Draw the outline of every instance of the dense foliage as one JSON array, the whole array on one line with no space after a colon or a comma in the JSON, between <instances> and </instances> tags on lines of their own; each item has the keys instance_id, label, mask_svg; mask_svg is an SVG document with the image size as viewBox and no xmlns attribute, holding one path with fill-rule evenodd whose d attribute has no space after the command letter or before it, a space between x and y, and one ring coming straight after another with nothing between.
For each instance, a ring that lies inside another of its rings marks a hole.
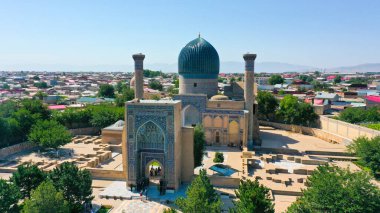
<instances>
[{"instance_id":1,"label":"dense foliage","mask_svg":"<svg viewBox=\"0 0 380 213\"><path fill-rule=\"evenodd\" d=\"M206 174L206 170L201 170L198 176L194 178L194 179L191 183L186 192L186 198L182 197L178 198L175 203L179 208L182 212L208 212L212 213L221 212L222 203L219 195L215 191L209 179Z\"/></svg>"},{"instance_id":2,"label":"dense foliage","mask_svg":"<svg viewBox=\"0 0 380 213\"><path fill-rule=\"evenodd\" d=\"M361 212L374 213L380 211L380 191L375 185L371 183L371 176L364 172L351 173L349 169L344 169L334 166L325 165L323 166L319 166L307 180L306 185L309 187L303 191L303 195L296 200L288 209L288 213L311 212Z\"/></svg>"},{"instance_id":3,"label":"dense foliage","mask_svg":"<svg viewBox=\"0 0 380 213\"><path fill-rule=\"evenodd\" d=\"M120 90L118 96L117 94L116 99L115 101L117 106L121 107L124 106L125 102L129 101L133 99L134 99L134 90L132 88L128 87L125 85L123 85Z\"/></svg>"},{"instance_id":4,"label":"dense foliage","mask_svg":"<svg viewBox=\"0 0 380 213\"><path fill-rule=\"evenodd\" d=\"M63 125L70 129L75 128L92 127L96 127L103 128L112 124L119 120L124 119L124 107L120 107L109 104L102 104L98 105L94 105L88 106L83 109L69 109L62 112L57 112L53 114L53 119L56 120Z\"/></svg>"},{"instance_id":5,"label":"dense foliage","mask_svg":"<svg viewBox=\"0 0 380 213\"><path fill-rule=\"evenodd\" d=\"M205 133L202 125L196 125L194 129L194 148L193 153L194 151L194 167L197 167L202 165L203 158L205 146Z\"/></svg>"},{"instance_id":6,"label":"dense foliage","mask_svg":"<svg viewBox=\"0 0 380 213\"><path fill-rule=\"evenodd\" d=\"M101 84L99 87L98 95L99 97L110 98L115 98L115 90L113 86L108 84Z\"/></svg>"},{"instance_id":7,"label":"dense foliage","mask_svg":"<svg viewBox=\"0 0 380 213\"><path fill-rule=\"evenodd\" d=\"M224 161L224 157L223 153L219 152L216 152L213 160L214 163L223 163Z\"/></svg>"},{"instance_id":8,"label":"dense foliage","mask_svg":"<svg viewBox=\"0 0 380 213\"><path fill-rule=\"evenodd\" d=\"M89 202L93 199L91 186L92 182L92 178L90 172L87 170L81 170L73 163L65 162L58 167L53 170L49 175L49 179L51 179L55 187L62 192L65 199L69 203L69 207L71 212L81 212L83 209L83 204Z\"/></svg>"},{"instance_id":9,"label":"dense foliage","mask_svg":"<svg viewBox=\"0 0 380 213\"><path fill-rule=\"evenodd\" d=\"M361 109L359 108L349 107L344 110L339 114L338 119L347 122L355 124L360 123L376 122L380 122L380 115L379 108L375 107L370 108L366 110Z\"/></svg>"},{"instance_id":10,"label":"dense foliage","mask_svg":"<svg viewBox=\"0 0 380 213\"><path fill-rule=\"evenodd\" d=\"M258 111L260 115L265 117L267 119L273 118L273 117L278 106L278 102L277 100L272 93L264 91L259 91L257 97L258 107Z\"/></svg>"},{"instance_id":11,"label":"dense foliage","mask_svg":"<svg viewBox=\"0 0 380 213\"><path fill-rule=\"evenodd\" d=\"M362 126L364 126L368 128L370 128L376 130L380 130L380 123L370 123L368 124L362 124Z\"/></svg>"},{"instance_id":12,"label":"dense foliage","mask_svg":"<svg viewBox=\"0 0 380 213\"><path fill-rule=\"evenodd\" d=\"M262 185L256 180L252 181L248 179L245 181L241 180L239 187L235 192L236 196L238 200L234 202L235 208L231 210L232 212L241 213L253 212L270 213L274 213L274 205L271 200L270 195L270 189Z\"/></svg>"},{"instance_id":13,"label":"dense foliage","mask_svg":"<svg viewBox=\"0 0 380 213\"><path fill-rule=\"evenodd\" d=\"M57 148L70 142L71 140L71 135L64 126L58 123L57 121L53 120L41 120L43 121L39 121L32 127L30 132L28 136L29 141L44 148L52 148L57 149Z\"/></svg>"},{"instance_id":14,"label":"dense foliage","mask_svg":"<svg viewBox=\"0 0 380 213\"><path fill-rule=\"evenodd\" d=\"M4 179L0 179L0 212L17 212L17 204L19 200L21 197L21 195L18 188L15 184L11 183L9 183L5 180Z\"/></svg>"},{"instance_id":15,"label":"dense foliage","mask_svg":"<svg viewBox=\"0 0 380 213\"><path fill-rule=\"evenodd\" d=\"M142 71L144 72L143 73L144 77L148 78L152 78L160 76L163 76L164 78L165 74L161 72L163 71L155 71L147 69L146 69Z\"/></svg>"},{"instance_id":16,"label":"dense foliage","mask_svg":"<svg viewBox=\"0 0 380 213\"><path fill-rule=\"evenodd\" d=\"M17 171L13 173L13 174L10 180L13 183L17 186L23 198L31 197L30 196L31 191L37 188L41 182L43 182L46 178L46 174L41 170L36 166L38 165L31 164L27 163L29 164L24 164L17 167Z\"/></svg>"},{"instance_id":17,"label":"dense foliage","mask_svg":"<svg viewBox=\"0 0 380 213\"><path fill-rule=\"evenodd\" d=\"M40 184L31 194L31 198L24 201L24 205L22 211L24 213L70 213L68 203L64 198L62 192L58 192L51 181L45 181Z\"/></svg>"},{"instance_id":18,"label":"dense foliage","mask_svg":"<svg viewBox=\"0 0 380 213\"><path fill-rule=\"evenodd\" d=\"M379 172L380 174L380 136L378 136L371 139L369 139L365 137L360 137L354 140L348 147L350 152L355 153L357 157L359 157L358 163L363 166L370 168L372 172L374 175L378 175Z\"/></svg>"},{"instance_id":19,"label":"dense foliage","mask_svg":"<svg viewBox=\"0 0 380 213\"><path fill-rule=\"evenodd\" d=\"M285 95L283 99L282 99L280 103L279 108L276 113L278 117L277 119L281 120L285 123L287 124L291 124L309 126L313 124L319 116L314 112L313 107L309 104L305 103L301 103L299 102L297 97L290 95Z\"/></svg>"},{"instance_id":20,"label":"dense foliage","mask_svg":"<svg viewBox=\"0 0 380 213\"><path fill-rule=\"evenodd\" d=\"M158 80L154 80L149 83L149 88L156 90L162 91L163 90L163 86Z\"/></svg>"},{"instance_id":21,"label":"dense foliage","mask_svg":"<svg viewBox=\"0 0 380 213\"><path fill-rule=\"evenodd\" d=\"M18 102L12 101L8 101L0 105L0 116L1 114L0 123L0 148L22 142L26 140L32 126L39 120L48 119L50 116L50 112L44 104L39 100L34 100L24 99Z\"/></svg>"},{"instance_id":22,"label":"dense foliage","mask_svg":"<svg viewBox=\"0 0 380 213\"><path fill-rule=\"evenodd\" d=\"M268 78L268 83L271 85L280 84L284 83L284 79L280 76L282 75L271 75L269 79Z\"/></svg>"}]
</instances>

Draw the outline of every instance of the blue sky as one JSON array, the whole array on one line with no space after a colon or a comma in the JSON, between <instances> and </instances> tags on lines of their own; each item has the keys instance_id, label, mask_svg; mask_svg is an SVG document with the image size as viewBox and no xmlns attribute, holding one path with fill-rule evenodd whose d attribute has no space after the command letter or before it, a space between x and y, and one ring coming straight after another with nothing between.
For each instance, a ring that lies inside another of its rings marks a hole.
<instances>
[{"instance_id":1,"label":"blue sky","mask_svg":"<svg viewBox=\"0 0 380 213\"><path fill-rule=\"evenodd\" d=\"M241 61L243 52L254 52L258 54L257 62L266 62L271 61L320 67L331 67L380 62L380 1L374 0L251 0L244 1L202 0L161 0L149 1L135 0L131 1L123 0L35 0L31 1L19 0L0 0L0 70L20 64L49 65L64 64L74 66L120 65L133 63L131 55L137 52L146 53L146 63L176 63L180 49L188 42L197 37L198 32L216 48L222 61Z\"/></svg>"}]
</instances>

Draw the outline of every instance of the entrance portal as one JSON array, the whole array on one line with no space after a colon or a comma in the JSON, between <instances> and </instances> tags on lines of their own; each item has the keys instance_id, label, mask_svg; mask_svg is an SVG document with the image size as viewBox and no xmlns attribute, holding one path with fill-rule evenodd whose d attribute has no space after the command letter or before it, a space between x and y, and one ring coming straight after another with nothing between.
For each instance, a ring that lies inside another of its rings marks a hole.
<instances>
[{"instance_id":1,"label":"entrance portal","mask_svg":"<svg viewBox=\"0 0 380 213\"><path fill-rule=\"evenodd\" d=\"M161 180L159 179L163 178L164 170L162 169L164 169L161 163L157 160L152 160L146 164L145 172L145 176L149 178L151 180Z\"/></svg>"}]
</instances>

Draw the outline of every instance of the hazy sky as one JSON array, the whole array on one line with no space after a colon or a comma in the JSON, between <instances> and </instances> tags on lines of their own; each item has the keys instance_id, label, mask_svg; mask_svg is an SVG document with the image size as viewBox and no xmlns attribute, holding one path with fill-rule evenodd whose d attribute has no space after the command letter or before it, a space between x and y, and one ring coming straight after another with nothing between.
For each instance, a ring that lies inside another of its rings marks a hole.
<instances>
[{"instance_id":1,"label":"hazy sky","mask_svg":"<svg viewBox=\"0 0 380 213\"><path fill-rule=\"evenodd\" d=\"M133 53L142 52L146 54L146 63L176 63L181 48L188 42L198 36L198 32L216 48L222 61L242 61L242 54L249 51L258 54L257 62L271 61L322 67L329 67L380 62L380 1L376 0L251 0L244 1L233 0L151 0L119 0L0 0L0 70L11 65L28 64L52 65L63 64L77 66L118 65L134 63L131 57Z\"/></svg>"}]
</instances>

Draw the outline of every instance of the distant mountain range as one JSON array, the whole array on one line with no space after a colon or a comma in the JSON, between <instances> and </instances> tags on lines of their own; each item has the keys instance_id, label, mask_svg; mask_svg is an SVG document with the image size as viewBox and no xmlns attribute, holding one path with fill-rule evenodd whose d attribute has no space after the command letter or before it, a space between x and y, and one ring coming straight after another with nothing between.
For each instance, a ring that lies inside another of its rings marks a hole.
<instances>
[{"instance_id":1,"label":"distant mountain range","mask_svg":"<svg viewBox=\"0 0 380 213\"><path fill-rule=\"evenodd\" d=\"M260 73L264 72L269 73L296 72L302 72L320 70L327 72L354 73L359 72L380 72L380 63L370 63L353 66L346 66L324 69L308 66L276 62L260 62L255 64L255 71ZM124 72L133 72L134 66L130 64L128 65L96 65L90 66L58 65L50 64L52 65L29 64L19 64L21 65L4 66L0 64L0 71L4 70L7 71L17 71L21 70L28 71L80 71L115 72L119 71ZM244 72L244 62L221 62L220 67L220 73L240 73ZM156 64L144 64L144 68L154 70L161 70L164 72L177 72L177 64L154 63Z\"/></svg>"}]
</instances>

